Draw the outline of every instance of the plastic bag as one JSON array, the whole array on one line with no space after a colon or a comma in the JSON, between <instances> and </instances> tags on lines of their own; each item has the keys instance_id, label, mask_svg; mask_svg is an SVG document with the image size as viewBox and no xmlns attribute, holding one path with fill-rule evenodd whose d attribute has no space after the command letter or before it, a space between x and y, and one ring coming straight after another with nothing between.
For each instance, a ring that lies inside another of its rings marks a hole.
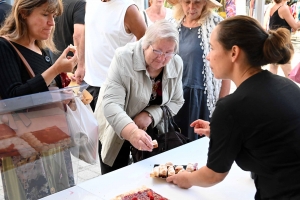
<instances>
[{"instance_id":1,"label":"plastic bag","mask_svg":"<svg viewBox=\"0 0 300 200\"><path fill-rule=\"evenodd\" d=\"M86 106L90 105L84 105L79 97L75 98L76 108L77 109L73 110L67 105L67 120L69 127L70 135L75 146L71 151L72 155L90 164L96 164L98 157L99 159L98 152L98 123L93 114L91 110Z\"/></svg>"},{"instance_id":2,"label":"plastic bag","mask_svg":"<svg viewBox=\"0 0 300 200\"><path fill-rule=\"evenodd\" d=\"M300 83L300 62L299 62L296 67L293 68L289 75L289 78L294 81L298 83Z\"/></svg>"}]
</instances>

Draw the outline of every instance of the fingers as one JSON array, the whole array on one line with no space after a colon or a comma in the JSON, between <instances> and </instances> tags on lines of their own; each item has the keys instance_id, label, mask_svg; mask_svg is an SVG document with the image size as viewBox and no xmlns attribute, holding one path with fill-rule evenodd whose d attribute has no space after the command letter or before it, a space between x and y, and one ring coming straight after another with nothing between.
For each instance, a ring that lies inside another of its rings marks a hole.
<instances>
[{"instance_id":1,"label":"fingers","mask_svg":"<svg viewBox=\"0 0 300 200\"><path fill-rule=\"evenodd\" d=\"M166 180L168 183L172 183L174 179L175 175L171 176L170 176L166 178Z\"/></svg>"},{"instance_id":2,"label":"fingers","mask_svg":"<svg viewBox=\"0 0 300 200\"><path fill-rule=\"evenodd\" d=\"M135 132L134 134L136 134L130 142L138 149L144 151L152 151L153 147L152 140L150 136L140 129L140 130Z\"/></svg>"},{"instance_id":3,"label":"fingers","mask_svg":"<svg viewBox=\"0 0 300 200\"><path fill-rule=\"evenodd\" d=\"M197 125L199 123L200 123L201 120L197 119L199 120L196 120L189 125L192 127L193 127Z\"/></svg>"},{"instance_id":4,"label":"fingers","mask_svg":"<svg viewBox=\"0 0 300 200\"><path fill-rule=\"evenodd\" d=\"M149 144L141 139L139 141L139 150L144 151L152 151L153 147L151 146L152 144L149 146Z\"/></svg>"}]
</instances>

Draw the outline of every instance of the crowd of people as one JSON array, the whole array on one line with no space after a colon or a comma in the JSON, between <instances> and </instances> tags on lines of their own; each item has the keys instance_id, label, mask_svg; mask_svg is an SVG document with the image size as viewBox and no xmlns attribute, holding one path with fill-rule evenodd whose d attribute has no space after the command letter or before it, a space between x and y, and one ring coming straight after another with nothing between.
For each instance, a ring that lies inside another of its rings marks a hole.
<instances>
[{"instance_id":1,"label":"crowd of people","mask_svg":"<svg viewBox=\"0 0 300 200\"><path fill-rule=\"evenodd\" d=\"M205 136L210 138L210 143L207 164L195 172L178 174L166 180L184 188L189 188L193 186L209 187L221 182L229 172L234 161L243 169L255 173L256 199L300 199L300 138L300 113L298 104L300 97L300 88L289 79L275 75L277 66L281 65L287 75L291 69L290 62L294 52L289 32L299 29L299 23L292 18L285 0L274 0L274 5L269 9L270 19L267 31L252 17L255 6L255 0L249 1L249 16L236 16L235 0L226 0L226 13L228 18L224 19L217 14L216 10L223 5L217 0L173 0L168 2L172 9L164 7L164 2L159 0L150 0L150 7L141 12L132 0L58 0L15 0L11 11L7 12L5 20L0 30L0 98L5 99L47 91L49 86L63 87L59 74L63 72L75 72L72 77L78 84L87 83L89 91L93 97L91 107L99 124L99 153L101 172L105 174L129 165L130 151L131 146L143 151L153 151L152 139L147 133L147 128L156 127L162 131L162 110L160 106L167 105L183 134L192 141ZM37 199L54 192L44 173L37 173L29 185L23 181L20 173L14 172L21 183L19 190L13 192L14 183L2 174L6 199L13 199L14 195L23 197L22 189L26 191L26 199ZM56 159L62 159L68 183L61 190L74 185L73 172L70 166L70 154L67 149ZM35 75L31 77L14 48L18 49L30 65ZM229 95L231 81L238 87L235 92ZM261 68L268 63L275 67L270 72ZM3 160L8 163L17 158L8 157ZM70 44L74 44L78 50L71 50ZM18 166L10 166L18 171ZM35 182L39 178L39 185Z\"/></svg>"}]
</instances>

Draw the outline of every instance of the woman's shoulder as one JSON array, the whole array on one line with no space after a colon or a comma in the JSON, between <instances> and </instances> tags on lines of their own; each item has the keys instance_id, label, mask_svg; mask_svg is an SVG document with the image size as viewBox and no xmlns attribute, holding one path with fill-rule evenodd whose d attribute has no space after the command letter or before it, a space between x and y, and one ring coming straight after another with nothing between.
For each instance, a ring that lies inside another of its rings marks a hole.
<instances>
[{"instance_id":1,"label":"woman's shoulder","mask_svg":"<svg viewBox=\"0 0 300 200\"><path fill-rule=\"evenodd\" d=\"M290 8L289 6L285 4L285 5L280 6L278 9L278 14L281 15L287 15L285 14L291 15Z\"/></svg>"},{"instance_id":2,"label":"woman's shoulder","mask_svg":"<svg viewBox=\"0 0 300 200\"><path fill-rule=\"evenodd\" d=\"M0 50L1 54L3 52L5 52L7 56L7 54L9 51L13 51L13 47L11 45L7 40L2 37L0 37Z\"/></svg>"}]
</instances>

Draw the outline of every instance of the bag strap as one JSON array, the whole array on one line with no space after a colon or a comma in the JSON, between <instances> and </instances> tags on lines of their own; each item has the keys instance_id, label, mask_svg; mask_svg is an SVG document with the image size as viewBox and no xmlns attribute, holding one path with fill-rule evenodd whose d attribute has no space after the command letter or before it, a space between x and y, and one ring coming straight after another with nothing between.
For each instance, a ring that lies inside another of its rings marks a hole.
<instances>
[{"instance_id":1,"label":"bag strap","mask_svg":"<svg viewBox=\"0 0 300 200\"><path fill-rule=\"evenodd\" d=\"M145 10L143 10L144 18L145 18L145 22L148 28L147 16Z\"/></svg>"},{"instance_id":2,"label":"bag strap","mask_svg":"<svg viewBox=\"0 0 300 200\"><path fill-rule=\"evenodd\" d=\"M161 108L163 111L164 128L164 130L165 138L164 136L165 140L165 147L164 147L166 151L168 144L168 139L169 133L168 135L169 126L168 128L169 124L169 118L167 113L166 106L161 106Z\"/></svg>"},{"instance_id":3,"label":"bag strap","mask_svg":"<svg viewBox=\"0 0 300 200\"><path fill-rule=\"evenodd\" d=\"M4 36L0 36L3 38L7 40L15 50L24 64L28 73L30 77L31 78L35 77L35 75L32 69L25 58L24 57L21 53L11 42L7 37Z\"/></svg>"}]
</instances>

